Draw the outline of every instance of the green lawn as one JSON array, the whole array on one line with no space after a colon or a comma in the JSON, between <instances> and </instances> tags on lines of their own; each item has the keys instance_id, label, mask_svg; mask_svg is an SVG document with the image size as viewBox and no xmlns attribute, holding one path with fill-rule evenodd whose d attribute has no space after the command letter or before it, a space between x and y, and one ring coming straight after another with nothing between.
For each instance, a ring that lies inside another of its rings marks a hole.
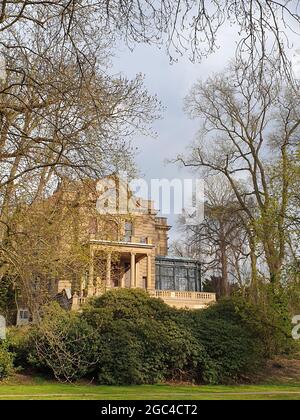
<instances>
[{"instance_id":1,"label":"green lawn","mask_svg":"<svg viewBox=\"0 0 300 420\"><path fill-rule=\"evenodd\" d=\"M0 400L9 399L28 399L83 400L102 400L117 399L121 400L132 399L137 399L159 400L168 399L172 400L181 399L210 400L232 400L263 399L282 400L286 399L291 400L300 400L300 384L256 385L228 386L173 386L169 385L137 386L126 386L122 387L110 386L82 385L60 384L37 378L27 383L19 383L12 381L0 384Z\"/></svg>"}]
</instances>

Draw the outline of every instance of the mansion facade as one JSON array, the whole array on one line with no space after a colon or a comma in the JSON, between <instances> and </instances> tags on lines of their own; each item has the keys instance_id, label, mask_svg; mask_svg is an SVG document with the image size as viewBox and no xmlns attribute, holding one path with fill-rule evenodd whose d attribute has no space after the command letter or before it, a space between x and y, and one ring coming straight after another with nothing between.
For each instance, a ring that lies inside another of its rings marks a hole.
<instances>
[{"instance_id":1,"label":"mansion facade","mask_svg":"<svg viewBox=\"0 0 300 420\"><path fill-rule=\"evenodd\" d=\"M77 225L75 230L78 238L88 251L89 257L89 264L85 273L78 278L68 278L56 279L51 288L51 293L71 309L79 311L89 298L99 296L107 291L117 288L140 288L148 291L151 296L163 299L168 304L174 307L196 309L204 308L216 301L216 294L202 292L201 275L201 264L196 260L185 258L168 256L168 233L170 228L165 217L159 217L157 212L154 208L153 202L130 196L130 210L123 215L110 214L108 209L101 215L97 209L97 197L99 193L94 184L90 183L88 192L86 188L78 193L78 189L72 184L57 191L54 195L64 197L65 202L76 202L76 217L72 217ZM29 316L25 308L20 308L18 316L18 324L26 323L26 319L22 319L21 315L25 313ZM65 237L66 242L71 241L70 237Z\"/></svg>"}]
</instances>

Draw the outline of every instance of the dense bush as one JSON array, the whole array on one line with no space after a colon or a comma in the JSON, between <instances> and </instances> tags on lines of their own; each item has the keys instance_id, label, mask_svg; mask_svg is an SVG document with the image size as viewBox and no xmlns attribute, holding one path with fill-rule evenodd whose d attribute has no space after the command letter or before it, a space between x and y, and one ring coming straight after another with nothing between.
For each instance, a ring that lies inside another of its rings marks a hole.
<instances>
[{"instance_id":1,"label":"dense bush","mask_svg":"<svg viewBox=\"0 0 300 420\"><path fill-rule=\"evenodd\" d=\"M140 290L119 290L112 291L101 297L92 301L82 314L66 312L56 304L52 304L45 308L41 322L32 329L29 340L33 345L28 358L31 365L45 372L51 372L57 379L72 380L85 376L94 377L104 384L131 384L154 383L166 380L198 380L207 375L205 371L210 362L207 357L205 350L193 336L190 330L180 323L177 311L171 308L159 300L150 298L147 293Z\"/></svg>"},{"instance_id":2,"label":"dense bush","mask_svg":"<svg viewBox=\"0 0 300 420\"><path fill-rule=\"evenodd\" d=\"M149 319L155 319L161 321L173 319L177 320L178 311L175 309L165 304L161 299L151 298L147 292L141 289L116 289L108 292L101 296L90 301L90 305L85 308L84 314L84 318L89 318L97 323L97 313L101 313L100 324L102 324L104 312L111 320L124 319L130 319L137 320L140 318Z\"/></svg>"},{"instance_id":3,"label":"dense bush","mask_svg":"<svg viewBox=\"0 0 300 420\"><path fill-rule=\"evenodd\" d=\"M14 354L14 361L15 367L20 368L26 368L29 366L28 359L29 354L32 350L33 346L33 343L31 335L31 326L23 326L21 327L9 327L7 331L7 346L8 350Z\"/></svg>"},{"instance_id":4,"label":"dense bush","mask_svg":"<svg viewBox=\"0 0 300 420\"><path fill-rule=\"evenodd\" d=\"M116 291L112 291L93 301L91 305L83 312L82 317L99 331L99 350L101 354L97 367L97 375L101 383L113 384L136 383L153 383L169 379L189 379L200 376L204 373L204 367L208 363L205 350L195 339L189 329L185 329L178 318L178 311L168 306L162 300L150 298L148 294L141 290L131 290L121 289Z\"/></svg>"},{"instance_id":5,"label":"dense bush","mask_svg":"<svg viewBox=\"0 0 300 420\"><path fill-rule=\"evenodd\" d=\"M205 349L208 355L213 362L215 379L216 383L225 383L235 381L242 377L257 370L263 361L263 349L262 343L256 335L254 331L250 329L237 311L233 300L224 300L206 310L200 310L185 314L186 324L193 330L193 334L197 340Z\"/></svg>"},{"instance_id":6,"label":"dense bush","mask_svg":"<svg viewBox=\"0 0 300 420\"><path fill-rule=\"evenodd\" d=\"M177 310L166 305L163 301L149 296L145 291L139 290L117 289L109 292L98 298L91 300L82 313L66 312L55 303L45 307L40 323L32 328L26 339L16 336L10 345L20 363L30 362L31 366L52 374L58 379L69 381L84 377L94 378L103 384L149 384L169 380L184 380L196 382L225 383L236 381L255 371L269 354L270 347L283 349L291 339L281 342L282 334L272 329L272 319L269 314L261 321L261 314L257 306L246 302L240 298L228 299L220 302L206 310Z\"/></svg>"},{"instance_id":7,"label":"dense bush","mask_svg":"<svg viewBox=\"0 0 300 420\"><path fill-rule=\"evenodd\" d=\"M192 380L196 375L201 376L206 359L205 350L199 345L190 332L185 330L172 321L164 323L149 319L142 319L133 321L128 320L117 320L112 323L107 323L99 335L99 361L97 365L97 375L100 383L111 384L131 384L154 383L167 380Z\"/></svg>"},{"instance_id":8,"label":"dense bush","mask_svg":"<svg viewBox=\"0 0 300 420\"><path fill-rule=\"evenodd\" d=\"M13 360L14 356L13 353L9 352L7 346L6 342L2 341L2 343L0 340L0 380L1 380L9 376L13 371Z\"/></svg>"},{"instance_id":9,"label":"dense bush","mask_svg":"<svg viewBox=\"0 0 300 420\"><path fill-rule=\"evenodd\" d=\"M272 358L274 355L287 354L299 349L299 343L292 339L291 334L292 327L291 322L292 316L289 307L290 297L283 288L279 287L277 291L272 290L272 285L264 285L260 290L260 298L259 303L255 304L248 300L236 296L233 300L234 306L242 321L253 334L259 338L262 348L263 354L265 358Z\"/></svg>"}]
</instances>

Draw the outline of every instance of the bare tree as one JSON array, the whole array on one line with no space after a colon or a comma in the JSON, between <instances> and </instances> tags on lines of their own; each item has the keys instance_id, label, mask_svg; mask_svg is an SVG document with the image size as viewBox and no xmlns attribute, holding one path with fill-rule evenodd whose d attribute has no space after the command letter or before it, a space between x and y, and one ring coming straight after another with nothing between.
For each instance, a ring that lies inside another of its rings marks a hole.
<instances>
[{"instance_id":1,"label":"bare tree","mask_svg":"<svg viewBox=\"0 0 300 420\"><path fill-rule=\"evenodd\" d=\"M39 28L35 27L28 44L24 47L20 41L18 48L9 48L5 51L6 65L6 76L0 96L0 277L6 273L8 266L14 267L18 260L9 244L16 240L18 229L14 223L16 212L48 197L56 188L62 179L78 180L88 178L96 179L119 169L133 170L130 140L133 133L140 131L149 133L149 123L158 116L159 105L157 98L149 96L143 87L142 77L138 76L131 81L117 75L111 75L90 60L80 62L81 73L78 69L77 57L68 50L67 46L57 45L50 36L56 34L53 27L45 38ZM108 58L105 44L102 51L104 60ZM15 34L16 41L21 34Z\"/></svg>"},{"instance_id":2,"label":"bare tree","mask_svg":"<svg viewBox=\"0 0 300 420\"><path fill-rule=\"evenodd\" d=\"M113 37L123 38L130 46L138 42L165 44L171 57L175 58L188 51L192 59L200 58L209 54L218 47L218 35L225 22L236 25L240 36L240 41L237 48L237 54L243 58L247 56L249 65L255 63L262 67L269 56L275 53L279 59L278 64L289 74L288 59L285 48L289 45L289 35L299 33L299 2L292 0L281 1L243 0L238 1L232 0L162 0L158 1L146 0L142 2L135 0L49 0L2 0L0 7L0 32L5 33L21 25L27 33L35 24L46 30L51 26L58 27L56 37L61 36L71 44L78 57L83 57L90 46L91 34L97 39L97 31L104 29Z\"/></svg>"},{"instance_id":3,"label":"bare tree","mask_svg":"<svg viewBox=\"0 0 300 420\"><path fill-rule=\"evenodd\" d=\"M241 287L245 285L246 279L242 276L249 256L249 248L247 236L244 226L243 214L234 193L226 179L221 176L206 179L205 192L206 199L205 206L205 215L204 220L192 225L185 224L184 219L180 225L180 231L183 231L184 239L175 244L174 253L195 258L200 260L202 264L202 273L203 279L212 277L219 280L220 285L220 295L223 296L230 294L230 284L238 282Z\"/></svg>"},{"instance_id":4,"label":"bare tree","mask_svg":"<svg viewBox=\"0 0 300 420\"><path fill-rule=\"evenodd\" d=\"M71 382L80 377L90 372L99 361L99 354L94 347L94 343L98 332L89 327L87 323L74 312L69 312L65 311L57 305L54 304L44 307L41 321L35 328L33 336L34 345L35 349L34 354L35 362L40 363L52 371L57 380L67 382Z\"/></svg>"},{"instance_id":5,"label":"bare tree","mask_svg":"<svg viewBox=\"0 0 300 420\"><path fill-rule=\"evenodd\" d=\"M280 83L271 67L265 67L263 80L257 81L257 74L241 63L231 65L225 73L213 76L203 83L199 82L195 85L187 99L186 104L187 109L193 117L201 118L202 124L198 142L194 144L190 156L178 158L184 165L202 169L206 175L219 173L226 177L244 214L248 221L247 230L251 250L253 283L257 281L257 246L262 245L272 284L278 284L282 267L286 256L287 241L286 226L286 219L289 200L289 189L291 181L289 162L294 153L298 142L300 121L299 93ZM275 176L270 168L273 160L280 169Z\"/></svg>"}]
</instances>

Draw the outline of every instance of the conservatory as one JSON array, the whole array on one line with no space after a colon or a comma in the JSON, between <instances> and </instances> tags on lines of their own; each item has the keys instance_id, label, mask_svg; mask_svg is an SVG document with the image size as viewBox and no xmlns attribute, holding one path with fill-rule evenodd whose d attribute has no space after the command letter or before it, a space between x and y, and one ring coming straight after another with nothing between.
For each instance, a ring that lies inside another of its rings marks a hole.
<instances>
[{"instance_id":1,"label":"conservatory","mask_svg":"<svg viewBox=\"0 0 300 420\"><path fill-rule=\"evenodd\" d=\"M201 292L202 289L201 284L201 266L200 262L193 259L182 258L180 257L158 256L156 258L156 264L155 289L158 290L182 291Z\"/></svg>"}]
</instances>

